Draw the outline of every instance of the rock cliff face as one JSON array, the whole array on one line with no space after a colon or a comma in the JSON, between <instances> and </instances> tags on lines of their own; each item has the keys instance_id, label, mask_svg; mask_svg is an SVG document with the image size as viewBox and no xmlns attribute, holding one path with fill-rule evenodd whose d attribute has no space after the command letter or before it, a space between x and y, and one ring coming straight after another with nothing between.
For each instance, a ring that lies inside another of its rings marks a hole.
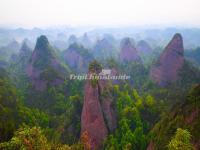
<instances>
[{"instance_id":1,"label":"rock cliff face","mask_svg":"<svg viewBox=\"0 0 200 150\"><path fill-rule=\"evenodd\" d=\"M77 72L86 72L90 61L92 60L92 56L87 49L86 49L82 46L75 43L74 43L69 46L69 48L65 51L64 52L64 59L67 65L68 65Z\"/></svg>"},{"instance_id":2,"label":"rock cliff face","mask_svg":"<svg viewBox=\"0 0 200 150\"><path fill-rule=\"evenodd\" d=\"M155 150L154 143L151 141L148 146L147 149L148 150Z\"/></svg>"},{"instance_id":3,"label":"rock cliff face","mask_svg":"<svg viewBox=\"0 0 200 150\"><path fill-rule=\"evenodd\" d=\"M111 81L109 84L106 80L102 80L98 82L99 87L100 91L100 95L101 107L104 115L104 119L106 122L107 128L109 132L113 132L116 127L117 124L116 117L114 110L112 107L113 98L112 97L109 90L109 85L110 83L111 85Z\"/></svg>"},{"instance_id":4,"label":"rock cliff face","mask_svg":"<svg viewBox=\"0 0 200 150\"><path fill-rule=\"evenodd\" d=\"M165 86L168 83L176 81L178 79L178 75L179 71L182 67L184 63L184 52L182 36L178 33L174 35L174 36L167 46L166 46L164 51L156 63L151 69L150 74L151 79L161 86Z\"/></svg>"},{"instance_id":5,"label":"rock cliff face","mask_svg":"<svg viewBox=\"0 0 200 150\"><path fill-rule=\"evenodd\" d=\"M141 61L141 59L138 54L138 52L134 45L134 44L131 40L130 38L124 38L121 43L121 51L119 56L120 60L124 62L137 61Z\"/></svg>"},{"instance_id":6,"label":"rock cliff face","mask_svg":"<svg viewBox=\"0 0 200 150\"><path fill-rule=\"evenodd\" d=\"M82 134L86 132L88 134L89 140L89 144L91 149L101 149L102 144L104 139L105 139L109 132L113 131L116 127L116 118L114 112L114 111L111 105L112 101L112 97L108 94L105 93L109 93L108 88L107 82L102 81L104 80L95 81L95 85L93 80L88 80L85 85L84 94L84 101L81 119L81 132ZM89 73L95 73L90 71Z\"/></svg>"},{"instance_id":7,"label":"rock cliff face","mask_svg":"<svg viewBox=\"0 0 200 150\"><path fill-rule=\"evenodd\" d=\"M35 89L35 90L42 91L46 89L48 85L57 85L63 82L64 78L64 77L68 72L67 67L60 63L56 55L54 50L49 43L47 38L44 36L40 36L37 40L37 42L35 48L29 61L29 63L26 69L27 74L30 78L33 86Z\"/></svg>"},{"instance_id":8,"label":"rock cliff face","mask_svg":"<svg viewBox=\"0 0 200 150\"><path fill-rule=\"evenodd\" d=\"M146 41L142 40L138 42L136 47L139 52L143 54L148 54L152 52L152 48L150 46Z\"/></svg>"},{"instance_id":9,"label":"rock cliff face","mask_svg":"<svg viewBox=\"0 0 200 150\"><path fill-rule=\"evenodd\" d=\"M84 104L82 112L81 121L81 131L82 133L87 132L89 137L89 142L91 149L95 149L96 148L100 149L100 147L103 141L106 137L108 133L108 131L105 123L101 106L99 98L99 88L98 86L94 87L91 85L90 81L87 81L86 83L84 92L85 92L84 100Z\"/></svg>"}]
</instances>

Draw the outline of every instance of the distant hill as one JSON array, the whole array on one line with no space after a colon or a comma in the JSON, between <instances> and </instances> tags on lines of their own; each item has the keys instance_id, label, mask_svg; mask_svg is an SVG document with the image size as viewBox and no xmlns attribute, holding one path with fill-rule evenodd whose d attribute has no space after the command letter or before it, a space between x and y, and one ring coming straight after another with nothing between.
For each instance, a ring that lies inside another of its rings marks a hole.
<instances>
[{"instance_id":1,"label":"distant hill","mask_svg":"<svg viewBox=\"0 0 200 150\"><path fill-rule=\"evenodd\" d=\"M65 75L69 73L69 70L66 65L62 64L59 60L55 52L55 51L49 43L49 42L45 35L44 37L42 34L37 40L37 42L35 48L29 61L29 63L27 69L27 73L28 75L32 81L32 83L36 90L44 90L46 89L48 84L52 85L56 85L61 83L64 81Z\"/></svg>"},{"instance_id":2,"label":"distant hill","mask_svg":"<svg viewBox=\"0 0 200 150\"><path fill-rule=\"evenodd\" d=\"M65 63L70 66L71 69L77 72L86 72L90 62L92 61L93 57L91 53L90 53L88 49L84 48L83 46L76 43L72 43L74 44L71 44L67 50L63 51L63 55Z\"/></svg>"},{"instance_id":3,"label":"distant hill","mask_svg":"<svg viewBox=\"0 0 200 150\"><path fill-rule=\"evenodd\" d=\"M151 69L150 74L151 79L157 83L158 85L163 86L171 82L174 82L178 80L178 72L182 67L184 63L184 55L183 40L181 35L179 34L175 34L172 39L169 43L165 48L163 52L155 64Z\"/></svg>"}]
</instances>

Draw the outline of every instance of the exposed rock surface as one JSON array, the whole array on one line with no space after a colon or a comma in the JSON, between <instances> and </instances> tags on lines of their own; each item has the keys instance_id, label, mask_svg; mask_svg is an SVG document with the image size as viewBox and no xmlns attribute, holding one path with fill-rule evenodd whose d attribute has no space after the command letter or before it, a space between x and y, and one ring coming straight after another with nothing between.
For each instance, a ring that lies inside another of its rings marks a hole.
<instances>
[{"instance_id":1,"label":"exposed rock surface","mask_svg":"<svg viewBox=\"0 0 200 150\"><path fill-rule=\"evenodd\" d=\"M125 62L136 61L141 61L141 58L140 58L137 50L134 45L133 41L129 38L124 38L121 43L121 49L119 57L121 61Z\"/></svg>"},{"instance_id":2,"label":"exposed rock surface","mask_svg":"<svg viewBox=\"0 0 200 150\"><path fill-rule=\"evenodd\" d=\"M153 142L151 141L148 146L147 149L148 150L155 150L155 147Z\"/></svg>"},{"instance_id":3,"label":"exposed rock surface","mask_svg":"<svg viewBox=\"0 0 200 150\"><path fill-rule=\"evenodd\" d=\"M176 81L178 79L178 75L179 71L182 67L184 63L184 52L182 36L178 33L174 35L174 36L167 46L166 46L164 51L156 63L151 69L150 73L151 79L161 86L165 86L168 83Z\"/></svg>"},{"instance_id":4,"label":"exposed rock surface","mask_svg":"<svg viewBox=\"0 0 200 150\"><path fill-rule=\"evenodd\" d=\"M152 52L152 48L150 46L146 41L142 40L138 42L136 47L139 52L140 53L144 54L148 54Z\"/></svg>"},{"instance_id":5,"label":"exposed rock surface","mask_svg":"<svg viewBox=\"0 0 200 150\"><path fill-rule=\"evenodd\" d=\"M82 112L81 121L81 132L88 132L89 138L90 141L89 142L92 150L93 149L97 148L99 149L103 141L106 137L108 133L108 131L105 123L101 106L99 98L99 88L98 86L94 87L91 85L90 81L87 81L86 83L84 92L85 92L84 100L84 104Z\"/></svg>"},{"instance_id":6,"label":"exposed rock surface","mask_svg":"<svg viewBox=\"0 0 200 150\"><path fill-rule=\"evenodd\" d=\"M100 80L102 81L99 81L100 95L101 105L104 116L104 120L106 121L107 128L109 132L113 132L116 127L117 123L116 120L116 116L114 111L112 107L113 98L112 97L109 90L109 85L108 81L104 80Z\"/></svg>"},{"instance_id":7,"label":"exposed rock surface","mask_svg":"<svg viewBox=\"0 0 200 150\"><path fill-rule=\"evenodd\" d=\"M99 80L95 82L95 86L92 80L88 80L85 85L84 94L84 101L81 119L81 132L83 135L86 131L89 137L89 142L91 149L101 149L102 144L104 139L105 139L109 132L114 130L116 127L116 118L114 112L114 111L111 105L113 100L112 101L112 97L109 94L108 84L107 81ZM89 73L92 74L91 70Z\"/></svg>"},{"instance_id":8,"label":"exposed rock surface","mask_svg":"<svg viewBox=\"0 0 200 150\"><path fill-rule=\"evenodd\" d=\"M26 69L27 74L30 78L32 82L33 87L37 90L42 91L46 89L48 85L57 85L63 82L64 78L64 77L67 73L68 72L67 67L60 63L56 55L54 50L49 43L47 38L45 37L47 36L40 36L37 40L37 42L35 48L29 61L29 63Z\"/></svg>"},{"instance_id":9,"label":"exposed rock surface","mask_svg":"<svg viewBox=\"0 0 200 150\"><path fill-rule=\"evenodd\" d=\"M67 65L68 65L73 69L78 72L85 72L87 70L89 62L92 60L92 56L87 49L86 49L82 46L75 43L73 44L71 44L68 49L64 51L64 59Z\"/></svg>"}]
</instances>

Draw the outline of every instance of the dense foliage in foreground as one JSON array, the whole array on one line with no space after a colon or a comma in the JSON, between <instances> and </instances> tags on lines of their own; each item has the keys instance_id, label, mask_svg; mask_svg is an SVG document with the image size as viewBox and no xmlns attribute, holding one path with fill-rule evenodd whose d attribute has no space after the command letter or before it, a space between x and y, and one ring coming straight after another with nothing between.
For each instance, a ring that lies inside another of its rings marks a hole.
<instances>
[{"instance_id":1,"label":"dense foliage in foreground","mask_svg":"<svg viewBox=\"0 0 200 150\"><path fill-rule=\"evenodd\" d=\"M0 67L0 149L7 150L80 150L84 149L89 150L92 146L108 150L143 150L148 149L161 150L185 150L192 150L199 146L200 119L200 86L195 84L200 84L200 72L198 68L184 58L183 53L183 46L182 39L180 34L176 34L171 42L170 46L166 46L164 57L161 61L154 61L153 54L151 56L145 55L140 59L136 49L129 39L123 46L124 50L120 52L122 60L118 60L114 55L111 59L105 50L107 46L112 48L109 53L113 53L116 49L105 39L101 40L96 49L103 48L102 53L95 53L99 56L92 63L88 63L93 57L89 51L81 46L74 44L70 48L63 52L56 51L45 36L39 36L35 49L32 54L30 49L25 48L16 58L7 63L8 66ZM89 73L97 75L104 69L109 69L114 74L124 74L132 76L130 80L101 82L97 79L93 79L89 82L81 80L69 80L70 73L84 73L87 69ZM171 68L174 66L173 61L181 64L178 68ZM68 56L69 62L64 62L64 56ZM165 69L171 69L165 76ZM193 58L194 53L187 56ZM87 110L83 114L82 109ZM83 130L83 126L88 128ZM99 133L94 131L99 129ZM172 62L170 58L174 58ZM103 132L105 128L105 135Z\"/></svg>"}]
</instances>

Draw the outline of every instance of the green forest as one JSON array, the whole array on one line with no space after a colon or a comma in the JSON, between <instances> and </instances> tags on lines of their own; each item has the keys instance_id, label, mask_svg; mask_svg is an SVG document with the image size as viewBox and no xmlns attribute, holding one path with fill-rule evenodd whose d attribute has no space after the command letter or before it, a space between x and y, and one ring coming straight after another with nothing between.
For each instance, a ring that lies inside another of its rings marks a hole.
<instances>
[{"instance_id":1,"label":"green forest","mask_svg":"<svg viewBox=\"0 0 200 150\"><path fill-rule=\"evenodd\" d=\"M47 36L42 35L37 38L36 43L33 49L29 46L27 41L23 41L18 52L9 54L3 55L3 51L10 51L5 47L0 50L1 55L0 58L0 149L3 150L196 150L200 149L200 89L199 48L189 50L185 50L183 46L183 42L181 34L177 33L172 38L167 45L163 45L163 47L153 47L147 52L139 50L144 47L138 47L133 43L131 38L125 38L117 42L105 37L104 39L96 41L92 47L88 48L83 46L80 41L76 41L64 50L58 49L48 40ZM131 77L127 80L102 80L98 79L86 80L70 80L70 74L90 74L99 75L103 69L109 70L111 74L116 75L125 74Z\"/></svg>"}]
</instances>

